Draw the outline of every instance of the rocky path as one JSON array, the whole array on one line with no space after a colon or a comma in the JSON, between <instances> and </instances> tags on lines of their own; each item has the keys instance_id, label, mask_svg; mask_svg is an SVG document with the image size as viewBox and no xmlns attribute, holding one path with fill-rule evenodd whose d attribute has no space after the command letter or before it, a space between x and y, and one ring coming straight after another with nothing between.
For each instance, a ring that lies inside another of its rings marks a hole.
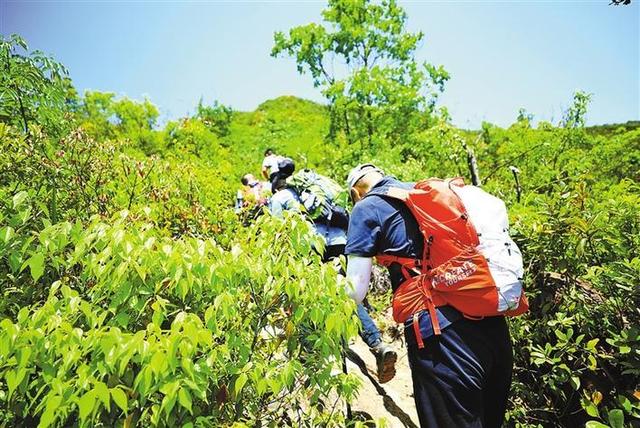
<instances>
[{"instance_id":1,"label":"rocky path","mask_svg":"<svg viewBox=\"0 0 640 428\"><path fill-rule=\"evenodd\" d=\"M361 378L362 382L358 397L351 404L354 417L359 420L374 420L385 419L388 427L399 428L408 427L415 428L419 427L418 419L414 403L410 370L406 354L406 349L400 340L396 340L391 344L395 349L398 355L398 360L396 364L396 376L390 381L382 385L377 382L375 357L371 353L365 343L358 337L356 341L350 345L350 351L348 355L347 370L351 373L357 374Z\"/></svg>"}]
</instances>

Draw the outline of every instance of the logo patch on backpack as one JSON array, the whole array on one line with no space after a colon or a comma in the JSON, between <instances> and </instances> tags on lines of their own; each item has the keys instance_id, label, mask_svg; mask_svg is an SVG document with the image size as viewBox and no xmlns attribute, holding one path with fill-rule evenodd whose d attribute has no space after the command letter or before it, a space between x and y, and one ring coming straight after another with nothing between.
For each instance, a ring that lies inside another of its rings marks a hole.
<instances>
[{"instance_id":1,"label":"logo patch on backpack","mask_svg":"<svg viewBox=\"0 0 640 428\"><path fill-rule=\"evenodd\" d=\"M477 270L477 266L470 261L465 261L461 266L452 268L445 272L440 274L435 275L432 279L432 284L435 289L440 285L443 285L449 287L459 282L473 274Z\"/></svg>"}]
</instances>

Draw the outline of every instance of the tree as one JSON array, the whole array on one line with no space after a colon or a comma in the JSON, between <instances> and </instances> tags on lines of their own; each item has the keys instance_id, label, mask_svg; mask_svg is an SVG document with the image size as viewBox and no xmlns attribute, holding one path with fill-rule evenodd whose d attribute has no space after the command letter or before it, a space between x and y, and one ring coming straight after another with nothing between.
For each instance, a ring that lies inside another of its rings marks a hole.
<instances>
[{"instance_id":1,"label":"tree","mask_svg":"<svg viewBox=\"0 0 640 428\"><path fill-rule=\"evenodd\" d=\"M222 104L216 101L210 106L204 105L202 99L198 102L196 117L200 119L207 127L212 132L221 137L228 135L230 131L230 126L233 115L233 110L229 107Z\"/></svg>"},{"instance_id":2,"label":"tree","mask_svg":"<svg viewBox=\"0 0 640 428\"><path fill-rule=\"evenodd\" d=\"M295 58L299 73L310 73L315 87L320 87L329 104L331 116L330 138L335 139L338 133L342 132L350 144L360 143L362 148L366 145L371 148L374 142L384 140L395 142L408 133L421 127L432 113L437 96L449 76L442 66L436 67L426 62L418 63L414 55L423 37L422 33L408 33L405 27L407 15L393 0L385 0L380 3L374 3L369 0L330 0L328 6L323 12L324 25L314 23L289 29L288 35L277 31L274 36L275 44L272 51L274 57L286 54Z\"/></svg>"},{"instance_id":3,"label":"tree","mask_svg":"<svg viewBox=\"0 0 640 428\"><path fill-rule=\"evenodd\" d=\"M565 111L561 124L565 128L582 128L585 126L586 120L587 107L591 100L592 94L581 91L578 91L574 93L572 105Z\"/></svg>"},{"instance_id":4,"label":"tree","mask_svg":"<svg viewBox=\"0 0 640 428\"><path fill-rule=\"evenodd\" d=\"M83 127L95 138L116 138L129 141L142 150L147 154L152 154L158 152L163 144L160 132L154 130L159 114L158 108L145 98L141 103L127 98L116 100L114 93L104 92L106 93L86 91L80 110L83 116Z\"/></svg>"},{"instance_id":5,"label":"tree","mask_svg":"<svg viewBox=\"0 0 640 428\"><path fill-rule=\"evenodd\" d=\"M30 134L30 126L34 121L52 133L59 135L64 123L63 117L75 101L68 98L75 97L75 91L67 78L68 73L64 66L38 50L30 52L26 41L20 36L14 34L7 38L0 35L0 105L0 122L12 124L21 127L26 134Z\"/></svg>"}]
</instances>

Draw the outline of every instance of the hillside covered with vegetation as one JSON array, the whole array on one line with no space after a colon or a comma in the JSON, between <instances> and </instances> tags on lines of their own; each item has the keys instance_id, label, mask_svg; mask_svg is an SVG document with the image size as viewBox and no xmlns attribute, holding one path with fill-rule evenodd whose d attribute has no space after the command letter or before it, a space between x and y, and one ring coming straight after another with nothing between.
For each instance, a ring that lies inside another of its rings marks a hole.
<instances>
[{"instance_id":1,"label":"hillside covered with vegetation","mask_svg":"<svg viewBox=\"0 0 640 428\"><path fill-rule=\"evenodd\" d=\"M1 39L0 118L0 426L347 426L340 403L357 393L357 379L339 372L343 343L357 334L354 306L344 292L345 282L333 265L323 265L312 247L319 245L310 225L297 214L280 221L265 214L245 228L232 209L242 174L258 174L265 148L293 157L298 168L310 167L343 183L349 168L362 161L373 162L401 180L462 176L469 182L473 158L482 187L505 200L509 209L513 236L525 255L525 286L531 309L527 315L509 320L514 343L515 368L507 426L628 426L640 417L640 127L637 122L586 129L589 95L577 92L560 123L533 123L526 111L514 112L514 123L506 129L485 122L479 131L453 127L445 109L436 108L435 99L448 77L444 69L412 60L418 36L403 32L404 14L393 2L362 8L392 33L386 42L346 28L344 17L352 12L332 1L323 19L338 28L339 51L359 65L348 77L325 76L312 42L334 35L318 25L275 34L274 56L292 55L328 97L326 106L289 96L266 101L253 112L237 112L222 104L198 105L195 115L159 125L156 105L100 92L77 93L62 64L29 48L19 36ZM372 66L343 33L372 42L371 49L390 61ZM366 14L362 22L348 24L371 28Z\"/></svg>"}]
</instances>

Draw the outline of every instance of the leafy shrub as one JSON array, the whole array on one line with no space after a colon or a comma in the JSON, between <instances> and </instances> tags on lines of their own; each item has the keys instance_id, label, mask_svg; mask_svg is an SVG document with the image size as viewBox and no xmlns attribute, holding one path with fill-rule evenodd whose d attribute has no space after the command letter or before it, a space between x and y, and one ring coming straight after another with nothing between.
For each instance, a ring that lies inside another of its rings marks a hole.
<instances>
[{"instance_id":1,"label":"leafy shrub","mask_svg":"<svg viewBox=\"0 0 640 428\"><path fill-rule=\"evenodd\" d=\"M302 218L293 216L282 222L264 217L238 237L231 250L224 250L212 240L185 238L177 240L158 235L153 225L122 212L108 224L95 217L86 227L79 223L51 224L19 247L25 263L10 266L13 276L29 270L30 278L22 276L21 281L42 289L46 296L42 302L22 307L13 321L6 317L0 324L0 371L4 380L0 387L4 420L13 424L64 425L76 421L80 426L114 423L153 425L248 423L288 420L294 425L312 425L340 420L330 411L340 397L353 395L355 384L351 377L334 374L344 341L355 334L354 306L344 294L344 285L331 265L322 265L311 244L319 245L309 225ZM2 261L20 235L3 230ZM278 237L279 246L273 247L273 236Z\"/></svg>"}]
</instances>

